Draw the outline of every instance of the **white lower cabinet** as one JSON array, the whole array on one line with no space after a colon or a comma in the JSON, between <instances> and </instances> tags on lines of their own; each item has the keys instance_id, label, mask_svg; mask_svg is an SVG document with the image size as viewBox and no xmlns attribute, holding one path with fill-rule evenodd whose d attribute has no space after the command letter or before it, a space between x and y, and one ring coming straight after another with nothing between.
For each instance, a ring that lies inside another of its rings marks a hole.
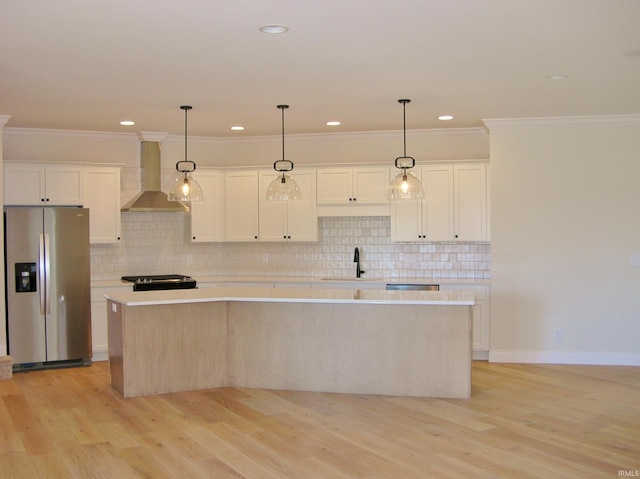
<instances>
[{"instance_id":1,"label":"white lower cabinet","mask_svg":"<svg viewBox=\"0 0 640 479\"><path fill-rule=\"evenodd\" d=\"M488 354L490 346L490 285L478 285L456 284L454 285L440 284L440 291L471 291L475 293L476 297L476 303L473 308L473 343L474 359L488 359Z\"/></svg>"},{"instance_id":2,"label":"white lower cabinet","mask_svg":"<svg viewBox=\"0 0 640 479\"><path fill-rule=\"evenodd\" d=\"M104 296L107 292L121 290L131 290L131 285L120 287L91 287L91 324L92 346L92 361L104 361L108 360L108 353L107 306L107 302Z\"/></svg>"}]
</instances>

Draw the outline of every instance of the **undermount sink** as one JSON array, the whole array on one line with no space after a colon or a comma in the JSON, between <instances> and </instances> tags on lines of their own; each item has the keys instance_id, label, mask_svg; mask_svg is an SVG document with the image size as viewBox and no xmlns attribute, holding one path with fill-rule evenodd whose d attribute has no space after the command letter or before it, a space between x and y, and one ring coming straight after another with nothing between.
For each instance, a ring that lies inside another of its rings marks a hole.
<instances>
[{"instance_id":1,"label":"undermount sink","mask_svg":"<svg viewBox=\"0 0 640 479\"><path fill-rule=\"evenodd\" d=\"M331 281L340 282L347 281L351 282L370 281L375 281L380 279L376 278L370 278L362 277L358 278L348 277L324 277L320 279L323 281Z\"/></svg>"}]
</instances>

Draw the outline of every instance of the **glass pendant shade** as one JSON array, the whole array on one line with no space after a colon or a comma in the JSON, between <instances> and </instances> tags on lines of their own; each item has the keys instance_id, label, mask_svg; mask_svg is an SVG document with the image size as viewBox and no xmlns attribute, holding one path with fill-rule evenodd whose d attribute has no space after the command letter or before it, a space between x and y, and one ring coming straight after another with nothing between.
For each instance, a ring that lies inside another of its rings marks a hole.
<instances>
[{"instance_id":1,"label":"glass pendant shade","mask_svg":"<svg viewBox=\"0 0 640 479\"><path fill-rule=\"evenodd\" d=\"M276 176L270 184L267 190L266 199L270 201L277 201L298 200L302 198L300 189L296 181L289 175L284 173L281 175Z\"/></svg>"},{"instance_id":2,"label":"glass pendant shade","mask_svg":"<svg viewBox=\"0 0 640 479\"><path fill-rule=\"evenodd\" d=\"M415 175L405 169L396 175L389 186L387 197L390 200L415 199L423 199L425 196L421 183Z\"/></svg>"},{"instance_id":3,"label":"glass pendant shade","mask_svg":"<svg viewBox=\"0 0 640 479\"><path fill-rule=\"evenodd\" d=\"M179 173L170 190L167 196L169 201L188 202L203 202L204 196L201 187L191 174L196 168L196 163L187 159L187 112L193 108L190 106L181 106L180 108L185 111L185 160L176 163L176 169Z\"/></svg>"},{"instance_id":4,"label":"glass pendant shade","mask_svg":"<svg viewBox=\"0 0 640 479\"><path fill-rule=\"evenodd\" d=\"M168 201L191 202L199 202L203 201L203 193L201 188L197 181L192 176L190 171L186 171L180 173L172 185L168 195Z\"/></svg>"}]
</instances>

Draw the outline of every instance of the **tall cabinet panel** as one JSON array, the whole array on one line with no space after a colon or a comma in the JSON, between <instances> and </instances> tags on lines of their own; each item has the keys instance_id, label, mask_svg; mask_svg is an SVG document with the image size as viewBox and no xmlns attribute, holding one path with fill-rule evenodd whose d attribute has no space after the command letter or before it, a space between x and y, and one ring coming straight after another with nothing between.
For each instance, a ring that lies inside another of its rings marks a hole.
<instances>
[{"instance_id":1,"label":"tall cabinet panel","mask_svg":"<svg viewBox=\"0 0 640 479\"><path fill-rule=\"evenodd\" d=\"M195 202L190 204L191 231L191 242L215 242L224 241L225 237L224 233L225 217L224 182L224 172L217 170L198 169L195 177L202 189L204 198L203 202Z\"/></svg>"},{"instance_id":2,"label":"tall cabinet panel","mask_svg":"<svg viewBox=\"0 0 640 479\"><path fill-rule=\"evenodd\" d=\"M234 170L225 172L225 241L257 241L259 237L259 224L258 175L257 171Z\"/></svg>"},{"instance_id":3,"label":"tall cabinet panel","mask_svg":"<svg viewBox=\"0 0 640 479\"><path fill-rule=\"evenodd\" d=\"M90 210L90 242L94 244L103 243L103 244L116 243L121 240L120 183L120 168L104 167L86 167L84 174L84 193L83 205Z\"/></svg>"},{"instance_id":4,"label":"tall cabinet panel","mask_svg":"<svg viewBox=\"0 0 640 479\"><path fill-rule=\"evenodd\" d=\"M456 239L464 241L483 240L488 240L487 201L487 179L486 164L454 164L455 218L455 227Z\"/></svg>"}]
</instances>

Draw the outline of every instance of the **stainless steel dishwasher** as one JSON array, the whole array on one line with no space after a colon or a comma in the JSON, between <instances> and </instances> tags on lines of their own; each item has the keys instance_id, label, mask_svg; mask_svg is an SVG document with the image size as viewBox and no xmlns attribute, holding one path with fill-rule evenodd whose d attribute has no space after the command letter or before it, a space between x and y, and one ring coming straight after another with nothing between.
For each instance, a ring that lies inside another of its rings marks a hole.
<instances>
[{"instance_id":1,"label":"stainless steel dishwasher","mask_svg":"<svg viewBox=\"0 0 640 479\"><path fill-rule=\"evenodd\" d=\"M386 283L386 290L411 290L434 291L439 291L439 284L425 284L395 283Z\"/></svg>"}]
</instances>

